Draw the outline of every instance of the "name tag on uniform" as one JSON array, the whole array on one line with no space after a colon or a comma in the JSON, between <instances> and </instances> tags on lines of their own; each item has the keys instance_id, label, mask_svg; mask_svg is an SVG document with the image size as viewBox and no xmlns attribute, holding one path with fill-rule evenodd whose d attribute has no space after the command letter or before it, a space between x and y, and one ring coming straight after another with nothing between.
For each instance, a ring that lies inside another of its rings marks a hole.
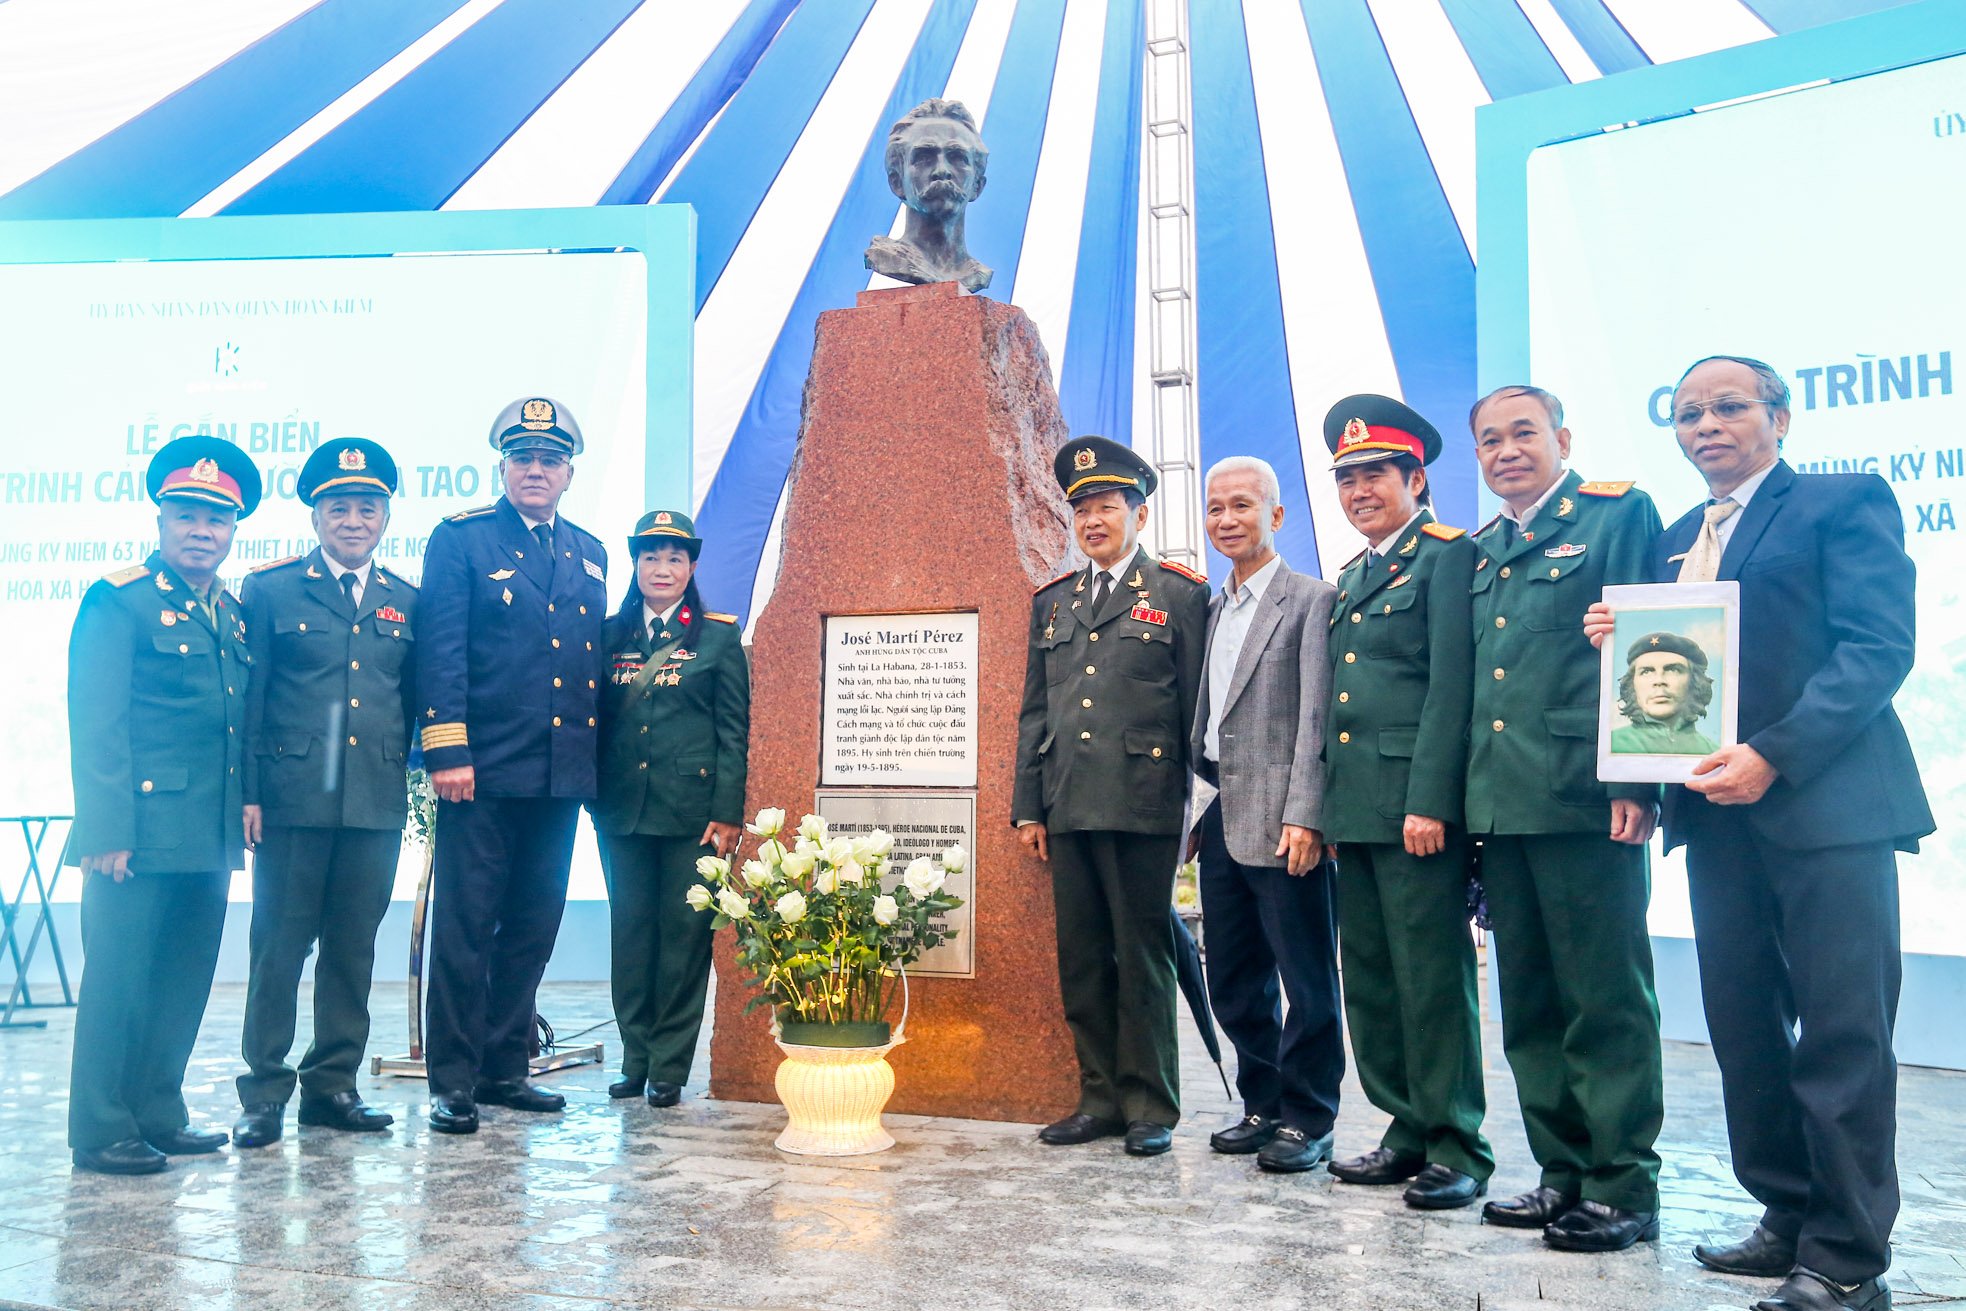
<instances>
[{"instance_id":1,"label":"name tag on uniform","mask_svg":"<svg viewBox=\"0 0 1966 1311\"><path fill-rule=\"evenodd\" d=\"M597 580L604 582L605 578L604 572L599 566L583 557L582 564L587 574Z\"/></svg>"},{"instance_id":2,"label":"name tag on uniform","mask_svg":"<svg viewBox=\"0 0 1966 1311\"><path fill-rule=\"evenodd\" d=\"M1164 627L1168 617L1167 612L1150 608L1143 605L1137 605L1130 610L1130 615L1132 619Z\"/></svg>"},{"instance_id":3,"label":"name tag on uniform","mask_svg":"<svg viewBox=\"0 0 1966 1311\"><path fill-rule=\"evenodd\" d=\"M1544 555L1548 558L1553 558L1557 559L1570 558L1583 555L1587 548L1585 543L1565 543L1545 550Z\"/></svg>"}]
</instances>

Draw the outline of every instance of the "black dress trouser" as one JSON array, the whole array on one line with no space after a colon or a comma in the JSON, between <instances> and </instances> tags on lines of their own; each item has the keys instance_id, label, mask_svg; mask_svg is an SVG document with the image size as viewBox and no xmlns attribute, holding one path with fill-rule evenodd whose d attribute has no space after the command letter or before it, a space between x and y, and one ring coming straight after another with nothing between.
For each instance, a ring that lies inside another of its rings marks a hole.
<instances>
[{"instance_id":1,"label":"black dress trouser","mask_svg":"<svg viewBox=\"0 0 1966 1311\"><path fill-rule=\"evenodd\" d=\"M1896 1069L1892 1038L1901 980L1898 887L1894 850L1886 842L1808 851L1780 848L1753 832L1746 812L1714 809L1705 814L1688 848L1690 891L1704 1003L1715 1058L1720 1068L1733 1168L1743 1187L1766 1207L1763 1225L1797 1244L1798 1263L1846 1284L1882 1275L1890 1264L1889 1237L1900 1203L1895 1161Z\"/></svg>"},{"instance_id":2,"label":"black dress trouser","mask_svg":"<svg viewBox=\"0 0 1966 1311\"><path fill-rule=\"evenodd\" d=\"M428 1080L433 1094L471 1093L479 1082L507 1081L527 1076L538 986L555 943L564 908L579 801L555 798L490 798L461 803L439 802L436 834L429 989L425 1025Z\"/></svg>"}]
</instances>

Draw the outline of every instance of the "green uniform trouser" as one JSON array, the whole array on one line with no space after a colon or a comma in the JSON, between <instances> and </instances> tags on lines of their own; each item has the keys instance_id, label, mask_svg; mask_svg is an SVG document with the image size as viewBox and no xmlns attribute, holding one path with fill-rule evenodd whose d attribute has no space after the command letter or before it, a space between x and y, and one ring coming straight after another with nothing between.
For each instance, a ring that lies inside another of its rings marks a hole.
<instances>
[{"instance_id":1,"label":"green uniform trouser","mask_svg":"<svg viewBox=\"0 0 1966 1311\"><path fill-rule=\"evenodd\" d=\"M684 900L689 887L700 882L695 867L698 858L715 853L686 836L601 835L600 845L610 904L612 998L623 1045L623 1077L682 1085L688 1081L704 1013L712 954L712 914L691 909Z\"/></svg>"},{"instance_id":2,"label":"green uniform trouser","mask_svg":"<svg viewBox=\"0 0 1966 1311\"><path fill-rule=\"evenodd\" d=\"M225 919L229 874L223 870L206 873L141 872L118 884L105 874L85 875L80 912L85 959L73 1035L68 1137L71 1148L92 1151L132 1137L165 1135L189 1124L181 1085L210 993Z\"/></svg>"},{"instance_id":3,"label":"green uniform trouser","mask_svg":"<svg viewBox=\"0 0 1966 1311\"><path fill-rule=\"evenodd\" d=\"M1615 842L1603 835L1571 833L1484 837L1483 877L1498 950L1505 1050L1513 1072L1529 1143L1548 1187L1626 1210L1656 1211L1660 1160L1653 1148L1663 1117L1662 1057L1648 928L1649 874L1646 848Z\"/></svg>"},{"instance_id":4,"label":"green uniform trouser","mask_svg":"<svg viewBox=\"0 0 1966 1311\"><path fill-rule=\"evenodd\" d=\"M268 826L254 858L249 977L242 1036L242 1054L250 1069L235 1082L241 1104L288 1102L298 1081L308 1097L324 1099L354 1089L370 1031L369 997L378 928L389 906L402 840L399 830ZM287 1063L297 1027L297 989L307 955L319 943L314 972L314 1035L297 1071Z\"/></svg>"},{"instance_id":5,"label":"green uniform trouser","mask_svg":"<svg viewBox=\"0 0 1966 1311\"><path fill-rule=\"evenodd\" d=\"M1339 913L1345 1007L1356 1069L1369 1100L1393 1117L1380 1146L1406 1156L1417 1156L1485 1181L1492 1173L1495 1159L1480 1130L1485 1111L1476 965L1466 908L1464 835L1450 827L1445 850L1431 857L1413 857L1400 844L1343 843L1339 853Z\"/></svg>"},{"instance_id":6,"label":"green uniform trouser","mask_svg":"<svg viewBox=\"0 0 1966 1311\"><path fill-rule=\"evenodd\" d=\"M1062 1001L1080 1068L1079 1112L1103 1119L1174 1126L1179 1118L1178 1045L1175 1026L1176 967L1170 904L1180 836L1104 831L1070 831L1049 835Z\"/></svg>"}]
</instances>

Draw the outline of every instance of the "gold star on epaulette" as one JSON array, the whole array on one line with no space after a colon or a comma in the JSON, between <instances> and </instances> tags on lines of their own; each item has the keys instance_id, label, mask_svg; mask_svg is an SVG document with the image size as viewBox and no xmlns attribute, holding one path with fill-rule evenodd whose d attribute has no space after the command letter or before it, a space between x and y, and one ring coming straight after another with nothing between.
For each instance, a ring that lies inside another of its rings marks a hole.
<instances>
[{"instance_id":1,"label":"gold star on epaulette","mask_svg":"<svg viewBox=\"0 0 1966 1311\"><path fill-rule=\"evenodd\" d=\"M151 574L149 568L144 565L132 565L106 575L104 580L113 587L120 588Z\"/></svg>"}]
</instances>

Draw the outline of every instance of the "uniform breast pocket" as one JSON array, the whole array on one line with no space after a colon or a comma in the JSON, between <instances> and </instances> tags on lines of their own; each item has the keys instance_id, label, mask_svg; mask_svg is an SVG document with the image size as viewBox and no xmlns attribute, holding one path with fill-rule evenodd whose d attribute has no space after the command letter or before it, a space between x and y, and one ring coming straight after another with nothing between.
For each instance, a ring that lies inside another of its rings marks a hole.
<instances>
[{"instance_id":1,"label":"uniform breast pocket","mask_svg":"<svg viewBox=\"0 0 1966 1311\"><path fill-rule=\"evenodd\" d=\"M151 651L144 660L140 682L167 695L185 695L199 691L203 685L214 648L212 636L194 626L179 623L172 632L154 634Z\"/></svg>"},{"instance_id":2,"label":"uniform breast pocket","mask_svg":"<svg viewBox=\"0 0 1966 1311\"><path fill-rule=\"evenodd\" d=\"M323 614L312 618L284 615L274 617L271 622L273 632L272 651L274 659L284 666L305 669L319 669L339 661L339 648L331 640L332 634L328 618Z\"/></svg>"},{"instance_id":3,"label":"uniform breast pocket","mask_svg":"<svg viewBox=\"0 0 1966 1311\"><path fill-rule=\"evenodd\" d=\"M1113 657L1118 662L1118 671L1131 678L1158 685L1167 684L1173 675L1172 634L1167 626L1126 620L1106 626L1101 635L1118 645Z\"/></svg>"},{"instance_id":4,"label":"uniform breast pocket","mask_svg":"<svg viewBox=\"0 0 1966 1311\"><path fill-rule=\"evenodd\" d=\"M139 763L137 780L136 845L141 848L158 848L175 847L182 841L183 835L179 821L189 777L187 769L181 766L158 765L146 768Z\"/></svg>"},{"instance_id":5,"label":"uniform breast pocket","mask_svg":"<svg viewBox=\"0 0 1966 1311\"><path fill-rule=\"evenodd\" d=\"M399 674L411 651L414 639L411 624L405 620L387 620L377 616L372 621L372 633L376 641L376 647L371 658L375 660L380 671L393 677Z\"/></svg>"},{"instance_id":6,"label":"uniform breast pocket","mask_svg":"<svg viewBox=\"0 0 1966 1311\"><path fill-rule=\"evenodd\" d=\"M1589 604L1601 599L1596 573L1588 567L1584 555L1566 558L1531 557L1515 566L1528 574L1529 602L1526 615L1526 624L1536 631L1579 630Z\"/></svg>"},{"instance_id":7,"label":"uniform breast pocket","mask_svg":"<svg viewBox=\"0 0 1966 1311\"><path fill-rule=\"evenodd\" d=\"M1076 657L1072 648L1072 630L1069 626L1059 627L1054 624L1052 636L1048 638L1040 637L1038 647L1044 666L1047 684L1056 684L1065 680L1072 672Z\"/></svg>"},{"instance_id":8,"label":"uniform breast pocket","mask_svg":"<svg viewBox=\"0 0 1966 1311\"><path fill-rule=\"evenodd\" d=\"M1368 655L1377 658L1417 655L1424 647L1426 640L1426 606L1421 602L1422 584L1408 584L1389 589L1365 609L1366 648Z\"/></svg>"},{"instance_id":9,"label":"uniform breast pocket","mask_svg":"<svg viewBox=\"0 0 1966 1311\"><path fill-rule=\"evenodd\" d=\"M1597 709L1593 706L1546 708L1544 715L1553 793L1558 801L1571 805L1589 805L1602 801L1605 793L1596 776Z\"/></svg>"},{"instance_id":10,"label":"uniform breast pocket","mask_svg":"<svg viewBox=\"0 0 1966 1311\"><path fill-rule=\"evenodd\" d=\"M675 757L674 765L678 804L687 809L701 809L708 806L716 775L715 756L692 754Z\"/></svg>"}]
</instances>

